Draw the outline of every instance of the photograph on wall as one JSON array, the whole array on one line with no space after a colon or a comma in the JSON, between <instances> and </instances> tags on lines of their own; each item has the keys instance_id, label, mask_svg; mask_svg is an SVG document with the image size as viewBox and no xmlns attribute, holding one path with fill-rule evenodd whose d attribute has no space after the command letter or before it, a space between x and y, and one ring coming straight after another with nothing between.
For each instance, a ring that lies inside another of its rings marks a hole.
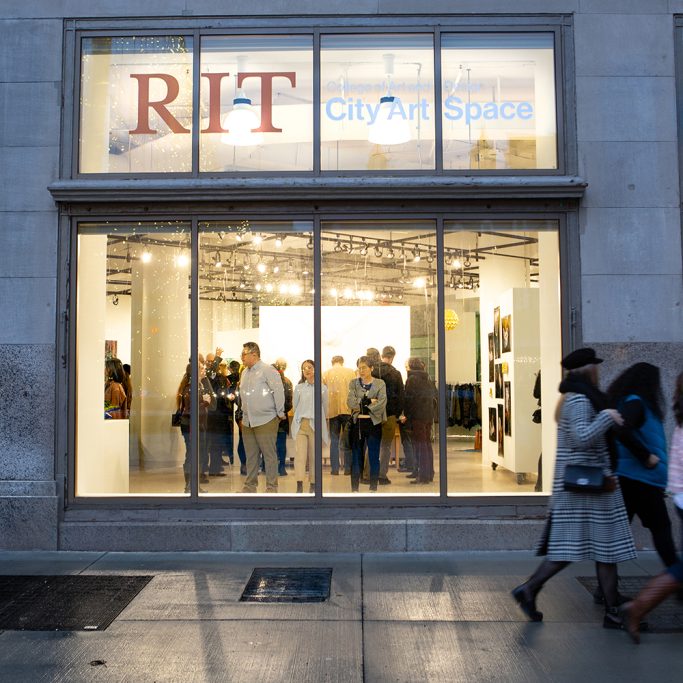
<instances>
[{"instance_id":1,"label":"photograph on wall","mask_svg":"<svg viewBox=\"0 0 683 683\"><path fill-rule=\"evenodd\" d=\"M504 434L507 436L512 436L511 413L511 385L509 381L504 382Z\"/></svg>"},{"instance_id":2,"label":"photograph on wall","mask_svg":"<svg viewBox=\"0 0 683 683\"><path fill-rule=\"evenodd\" d=\"M501 325L502 347L502 352L511 352L511 315L507 315L502 318Z\"/></svg>"},{"instance_id":3,"label":"photograph on wall","mask_svg":"<svg viewBox=\"0 0 683 683\"><path fill-rule=\"evenodd\" d=\"M105 360L109 360L117 357L117 345L118 345L116 340L105 340Z\"/></svg>"},{"instance_id":4,"label":"photograph on wall","mask_svg":"<svg viewBox=\"0 0 683 683\"><path fill-rule=\"evenodd\" d=\"M498 453L499 456L504 456L504 443L503 420L503 405L498 404L497 409L497 431Z\"/></svg>"},{"instance_id":5,"label":"photograph on wall","mask_svg":"<svg viewBox=\"0 0 683 683\"><path fill-rule=\"evenodd\" d=\"M497 432L496 428L497 422L497 413L495 407L491 407L489 410L489 440L493 442L497 442Z\"/></svg>"},{"instance_id":6,"label":"photograph on wall","mask_svg":"<svg viewBox=\"0 0 683 683\"><path fill-rule=\"evenodd\" d=\"M488 336L488 347L489 369L489 377L488 381L493 384L494 380L494 336L492 332Z\"/></svg>"},{"instance_id":7,"label":"photograph on wall","mask_svg":"<svg viewBox=\"0 0 683 683\"><path fill-rule=\"evenodd\" d=\"M493 317L494 325L494 329L493 333L494 337L494 342L495 358L499 358L501 353L500 336L500 308L496 307L494 310L494 319Z\"/></svg>"},{"instance_id":8,"label":"photograph on wall","mask_svg":"<svg viewBox=\"0 0 683 683\"><path fill-rule=\"evenodd\" d=\"M496 364L494 369L495 379L495 398L503 399L503 377L502 366L499 362L498 364Z\"/></svg>"}]
</instances>

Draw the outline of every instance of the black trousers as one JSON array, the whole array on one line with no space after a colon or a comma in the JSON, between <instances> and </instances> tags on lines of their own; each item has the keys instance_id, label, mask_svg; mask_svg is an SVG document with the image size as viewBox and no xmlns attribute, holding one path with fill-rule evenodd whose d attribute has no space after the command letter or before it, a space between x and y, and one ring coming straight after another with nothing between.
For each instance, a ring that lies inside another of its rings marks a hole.
<instances>
[{"instance_id":1,"label":"black trousers","mask_svg":"<svg viewBox=\"0 0 683 683\"><path fill-rule=\"evenodd\" d=\"M666 567L676 564L677 559L675 546L672 535L672 527L665 502L664 489L635 480L620 476L619 480L629 520L631 522L634 516L638 516L643 526L651 532L655 548Z\"/></svg>"}]
</instances>

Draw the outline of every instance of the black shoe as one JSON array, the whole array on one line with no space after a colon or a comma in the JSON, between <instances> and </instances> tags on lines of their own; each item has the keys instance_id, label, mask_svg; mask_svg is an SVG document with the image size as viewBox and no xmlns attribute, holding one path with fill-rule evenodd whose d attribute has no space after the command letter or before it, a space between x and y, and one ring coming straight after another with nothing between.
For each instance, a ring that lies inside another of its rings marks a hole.
<instances>
[{"instance_id":1,"label":"black shoe","mask_svg":"<svg viewBox=\"0 0 683 683\"><path fill-rule=\"evenodd\" d=\"M331 471L330 475L331 474L333 476L337 476L341 473L338 471Z\"/></svg>"},{"instance_id":2,"label":"black shoe","mask_svg":"<svg viewBox=\"0 0 683 683\"><path fill-rule=\"evenodd\" d=\"M369 488L370 492L376 492L377 490L378 483L375 479L374 481L371 481L370 484Z\"/></svg>"},{"instance_id":3,"label":"black shoe","mask_svg":"<svg viewBox=\"0 0 683 683\"><path fill-rule=\"evenodd\" d=\"M379 477L378 483L381 485L387 485L391 484L391 482L388 477L381 477L380 479Z\"/></svg>"},{"instance_id":4,"label":"black shoe","mask_svg":"<svg viewBox=\"0 0 683 683\"><path fill-rule=\"evenodd\" d=\"M403 473L412 472L412 470L408 468L404 467L400 467L396 470L400 473Z\"/></svg>"},{"instance_id":5,"label":"black shoe","mask_svg":"<svg viewBox=\"0 0 683 683\"><path fill-rule=\"evenodd\" d=\"M604 605L605 601L604 596L601 589L597 587L593 594L593 600L594 604L599 605ZM633 599L632 597L626 596L618 592L617 597L617 607L632 601Z\"/></svg>"},{"instance_id":6,"label":"black shoe","mask_svg":"<svg viewBox=\"0 0 683 683\"><path fill-rule=\"evenodd\" d=\"M614 607L615 608L606 608L603 623L603 628L614 630L624 630L625 626L623 618L618 608Z\"/></svg>"},{"instance_id":7,"label":"black shoe","mask_svg":"<svg viewBox=\"0 0 683 683\"><path fill-rule=\"evenodd\" d=\"M346 476L350 476L352 472L351 469L345 469L344 471L344 475Z\"/></svg>"},{"instance_id":8,"label":"black shoe","mask_svg":"<svg viewBox=\"0 0 683 683\"><path fill-rule=\"evenodd\" d=\"M240 468L240 475L246 476L247 472L246 470L246 466L242 465Z\"/></svg>"},{"instance_id":9,"label":"black shoe","mask_svg":"<svg viewBox=\"0 0 683 683\"><path fill-rule=\"evenodd\" d=\"M210 483L209 477L205 474L203 474L200 476L199 483Z\"/></svg>"},{"instance_id":10,"label":"black shoe","mask_svg":"<svg viewBox=\"0 0 683 683\"><path fill-rule=\"evenodd\" d=\"M287 476L288 473L287 473L285 468L284 467L280 467L282 468L279 468L278 475L281 476Z\"/></svg>"},{"instance_id":11,"label":"black shoe","mask_svg":"<svg viewBox=\"0 0 683 683\"><path fill-rule=\"evenodd\" d=\"M512 590L511 594L531 622L541 622L543 619L543 613L536 609L535 596L528 599L525 588L521 585Z\"/></svg>"},{"instance_id":12,"label":"black shoe","mask_svg":"<svg viewBox=\"0 0 683 683\"><path fill-rule=\"evenodd\" d=\"M368 485L366 484L370 484L370 480L366 478L361 478L361 484Z\"/></svg>"},{"instance_id":13,"label":"black shoe","mask_svg":"<svg viewBox=\"0 0 683 683\"><path fill-rule=\"evenodd\" d=\"M228 475L224 472L220 472L216 473L209 473L208 477L225 477Z\"/></svg>"}]
</instances>

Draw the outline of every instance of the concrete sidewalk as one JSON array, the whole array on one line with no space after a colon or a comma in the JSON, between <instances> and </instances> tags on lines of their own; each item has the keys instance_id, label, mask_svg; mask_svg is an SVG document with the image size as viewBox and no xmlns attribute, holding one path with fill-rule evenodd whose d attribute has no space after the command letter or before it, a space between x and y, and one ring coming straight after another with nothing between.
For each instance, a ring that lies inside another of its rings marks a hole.
<instances>
[{"instance_id":1,"label":"concrete sidewalk","mask_svg":"<svg viewBox=\"0 0 683 683\"><path fill-rule=\"evenodd\" d=\"M0 552L0 574L154 574L154 578L106 630L98 632L0 632L0 681L32 681L166 681L309 682L525 681L620 682L653 680L659 683L683 680L683 634L644 634L641 646L634 646L624 633L603 630L601 611L575 577L594 574L590 562L571 566L547 585L538 602L546 617L542 624L528 624L508 592L536 566L538 560L529 552L483 552L364 554ZM260 604L239 602L239 597L254 567L333 567L331 599L327 602L306 604ZM659 559L651 553L641 553L639 560L619 566L622 576L659 573Z\"/></svg>"}]
</instances>

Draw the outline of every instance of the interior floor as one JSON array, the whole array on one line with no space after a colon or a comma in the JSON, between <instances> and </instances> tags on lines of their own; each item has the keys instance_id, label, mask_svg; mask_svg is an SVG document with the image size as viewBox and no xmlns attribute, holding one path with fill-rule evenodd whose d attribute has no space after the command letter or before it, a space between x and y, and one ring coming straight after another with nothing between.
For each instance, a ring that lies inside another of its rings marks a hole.
<instances>
[{"instance_id":1,"label":"interior floor","mask_svg":"<svg viewBox=\"0 0 683 683\"><path fill-rule=\"evenodd\" d=\"M536 475L529 473L521 477L499 465L494 471L490 463L483 463L481 452L474 449L474 439L448 438L447 474L450 494L534 493ZM181 466L173 468L130 469L130 494L145 495L182 493L185 485ZM413 496L418 495L437 496L439 492L439 478L438 455L435 448L435 476L432 484L412 484L406 473L399 472L394 461L390 466L388 474L391 484L380 485L375 495ZM235 457L235 463L224 467L225 476L209 477L209 481L200 485L206 496L241 494L245 477L240 474L239 460ZM328 461L323 460L322 495L337 496L351 495L350 477L342 474L332 476ZM278 495L296 493L296 481L293 468L288 461L287 474L278 478ZM265 476L262 472L259 477L258 493L265 493ZM368 485L361 484L359 494L370 494ZM306 478L303 497L313 495L308 493L310 481Z\"/></svg>"}]
</instances>

